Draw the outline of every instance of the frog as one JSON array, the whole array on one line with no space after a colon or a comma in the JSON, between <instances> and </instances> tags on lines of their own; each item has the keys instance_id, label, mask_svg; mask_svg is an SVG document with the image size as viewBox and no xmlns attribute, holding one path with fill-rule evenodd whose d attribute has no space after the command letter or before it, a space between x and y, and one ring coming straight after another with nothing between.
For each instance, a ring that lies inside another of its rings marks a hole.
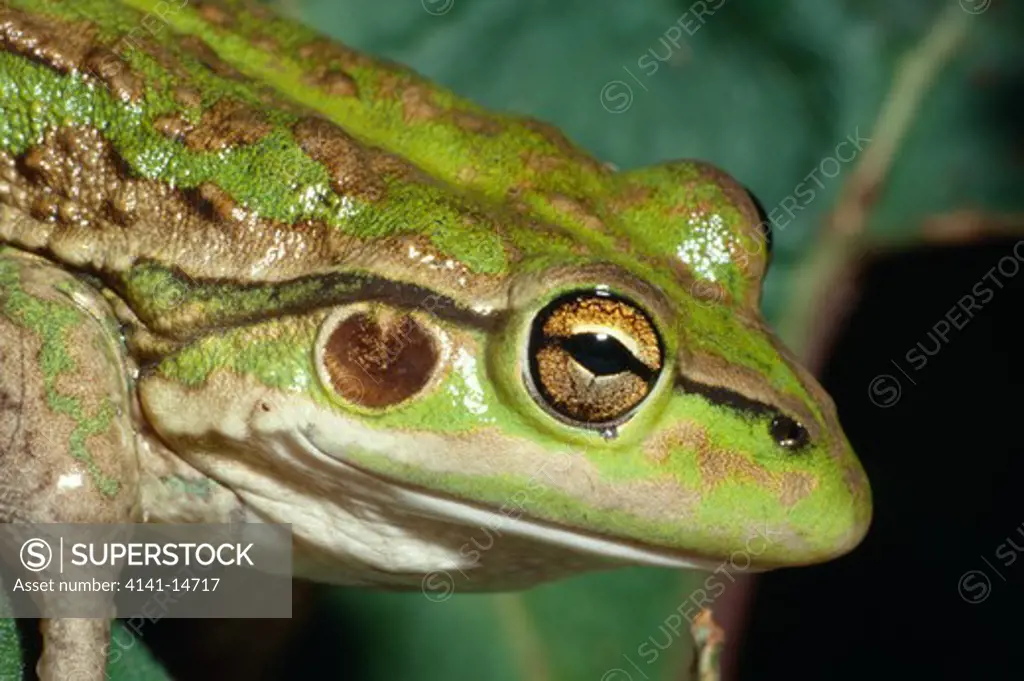
<instances>
[{"instance_id":1,"label":"frog","mask_svg":"<svg viewBox=\"0 0 1024 681\"><path fill-rule=\"evenodd\" d=\"M578 574L629 566L709 570L741 555L749 572L821 563L849 553L863 540L871 521L871 488L827 392L782 343L760 312L762 284L772 258L771 229L755 196L730 174L706 161L680 159L624 170L599 160L548 123L483 108L406 67L354 50L260 4L230 0L8 0L0 10L0 517L3 523L277 523L291 526L295 576L333 585L404 590L513 591ZM103 678L111 624L107 619L43 618L38 674L45 681Z\"/></svg>"}]
</instances>

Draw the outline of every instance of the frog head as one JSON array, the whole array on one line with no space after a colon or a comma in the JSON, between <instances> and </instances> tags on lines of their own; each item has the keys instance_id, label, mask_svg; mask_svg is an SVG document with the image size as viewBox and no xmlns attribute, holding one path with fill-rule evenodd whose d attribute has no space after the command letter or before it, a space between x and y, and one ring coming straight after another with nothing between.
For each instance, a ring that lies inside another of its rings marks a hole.
<instances>
[{"instance_id":1,"label":"frog head","mask_svg":"<svg viewBox=\"0 0 1024 681\"><path fill-rule=\"evenodd\" d=\"M319 546L348 566L369 564L365 579L415 575L452 565L478 572L512 564L528 573L531 555L582 568L622 563L709 567L740 553L740 564L753 570L823 561L849 551L864 535L871 516L869 488L826 393L779 343L759 313L761 283L770 261L763 221L750 195L732 177L700 162L675 162L622 172L595 161L556 131L532 120L489 113L399 67L374 62L293 27L294 36L272 61L259 55L260 46L217 51L260 86L220 81L190 57L201 102L228 103L234 120L265 123L225 139L214 164L201 148L175 147L177 175L125 179L143 199L133 216L131 254L105 259L118 269L116 287L144 328L133 350L145 361L138 392L145 419L175 454L231 489L263 518L291 522L304 543ZM482 532L500 535L488 559L468 559L462 547ZM352 85L335 92L300 75L321 72L327 63ZM149 113L125 129L158 137ZM191 111L188 119L212 126L223 116L214 111ZM172 190L191 175L204 179L189 191ZM109 145L126 159L136 158L115 138ZM266 85L286 95L275 109ZM168 230L167 216L184 216Z\"/></svg>"},{"instance_id":2,"label":"frog head","mask_svg":"<svg viewBox=\"0 0 1024 681\"><path fill-rule=\"evenodd\" d=\"M513 287L511 319L503 339L504 354L491 363L507 397L547 438L573 444L586 462L589 504L549 501L564 516L573 507L575 523L590 532L662 549L706 567L739 552L752 570L825 561L848 552L861 541L870 523L871 503L867 479L842 430L831 398L779 341L760 314L761 285L771 259L771 231L759 202L729 175L703 162L675 162L616 175L605 206L614 240L631 261L608 265L608 252L600 264L548 268Z\"/></svg>"},{"instance_id":3,"label":"frog head","mask_svg":"<svg viewBox=\"0 0 1024 681\"><path fill-rule=\"evenodd\" d=\"M587 558L585 568L625 564L710 567L727 560L752 571L824 561L848 552L863 538L870 520L870 492L862 469L845 437L830 398L777 340L757 309L770 251L762 217L752 197L729 176L705 164L682 162L610 175L597 211L607 216L598 239L581 244L570 238L573 207L561 199L535 200L529 214L549 220L542 246L528 248L540 228L535 220L505 223L518 247L506 272L470 289L456 264L418 253L433 266L387 276L331 272L276 286L262 297L266 319L204 333L161 361L141 385L144 406L164 438L200 468L236 489L249 487L253 506L272 495L231 467L258 459L304 490L303 496L274 506L312 507L356 498L418 547L404 571L417 574L453 565L479 569L480 561L464 561L467 538L482 528L506 538L517 554L556 549ZM244 294L191 284L188 294L201 311L245 309ZM289 314L270 314L270 307L291 299L305 301ZM301 525L291 513L271 516ZM563 231L550 225L561 216Z\"/></svg>"}]
</instances>

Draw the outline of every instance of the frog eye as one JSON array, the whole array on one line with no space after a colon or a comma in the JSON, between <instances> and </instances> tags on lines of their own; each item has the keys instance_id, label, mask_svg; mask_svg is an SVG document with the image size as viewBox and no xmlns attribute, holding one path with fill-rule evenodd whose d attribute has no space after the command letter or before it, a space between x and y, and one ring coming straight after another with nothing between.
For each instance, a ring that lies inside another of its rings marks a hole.
<instances>
[{"instance_id":1,"label":"frog eye","mask_svg":"<svg viewBox=\"0 0 1024 681\"><path fill-rule=\"evenodd\" d=\"M316 349L316 362L321 382L332 393L346 402L362 408L380 409L396 405L419 393L431 379L439 362L438 348L431 332L415 317L407 312L374 306L363 309L345 309L328 317L321 328Z\"/></svg>"},{"instance_id":2,"label":"frog eye","mask_svg":"<svg viewBox=\"0 0 1024 681\"><path fill-rule=\"evenodd\" d=\"M555 415L574 424L597 428L613 424L629 415L650 393L662 369L664 353L660 339L650 318L638 306L627 300L589 291L566 295L555 300L542 309L533 321L528 344L528 385L536 400Z\"/></svg>"}]
</instances>

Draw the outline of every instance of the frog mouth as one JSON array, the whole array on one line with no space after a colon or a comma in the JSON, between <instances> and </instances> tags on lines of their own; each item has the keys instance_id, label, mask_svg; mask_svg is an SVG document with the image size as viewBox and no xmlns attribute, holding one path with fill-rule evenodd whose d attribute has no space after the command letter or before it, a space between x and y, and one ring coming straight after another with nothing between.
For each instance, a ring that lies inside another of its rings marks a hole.
<instances>
[{"instance_id":1,"label":"frog mouth","mask_svg":"<svg viewBox=\"0 0 1024 681\"><path fill-rule=\"evenodd\" d=\"M625 566L647 566L680 569L716 570L728 563L728 558L710 556L662 547L628 539L567 527L523 513L513 517L493 507L432 490L383 474L353 462L342 454L334 455L318 445L308 433L302 432L299 438L306 449L323 462L342 469L343 474L353 482L365 488L385 488L389 501L418 516L469 528L500 528L501 532L555 547L584 556L592 556L596 563L606 567ZM753 573L769 570L773 567L751 564L742 571Z\"/></svg>"},{"instance_id":2,"label":"frog mouth","mask_svg":"<svg viewBox=\"0 0 1024 681\"><path fill-rule=\"evenodd\" d=\"M501 531L614 563L682 569L713 569L721 564L722 560L713 560L606 536L593 534L522 515L513 520L509 516L491 508L416 487L355 467L361 473L387 483L401 496L406 507L431 517L471 527L500 527Z\"/></svg>"}]
</instances>

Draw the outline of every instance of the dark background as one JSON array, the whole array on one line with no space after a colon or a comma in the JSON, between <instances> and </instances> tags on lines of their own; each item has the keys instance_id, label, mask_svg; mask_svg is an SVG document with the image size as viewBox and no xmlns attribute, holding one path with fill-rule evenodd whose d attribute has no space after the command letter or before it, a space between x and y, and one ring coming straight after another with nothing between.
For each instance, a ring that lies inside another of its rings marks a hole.
<instances>
[{"instance_id":1,"label":"dark background","mask_svg":"<svg viewBox=\"0 0 1024 681\"><path fill-rule=\"evenodd\" d=\"M973 247L935 248L881 260L866 272L862 301L835 349L823 382L837 403L848 436L861 457L873 487L875 516L868 538L854 553L831 564L769 574L759 579L750 626L741 654L741 679L989 679L1018 677L1024 655L1020 637L1024 598L1024 448L1020 394L1024 379L1020 355L1024 270L1011 279L999 278L1005 285L962 330L948 334L949 341L917 372L903 358L919 341L931 351L936 346L926 335L937 321L1002 258L1011 254L1017 239L990 241ZM896 376L903 390L893 405L881 409L868 399L868 382L881 373ZM889 361L896 360L918 385L913 385ZM983 571L980 576L960 582L968 571Z\"/></svg>"}]
</instances>

